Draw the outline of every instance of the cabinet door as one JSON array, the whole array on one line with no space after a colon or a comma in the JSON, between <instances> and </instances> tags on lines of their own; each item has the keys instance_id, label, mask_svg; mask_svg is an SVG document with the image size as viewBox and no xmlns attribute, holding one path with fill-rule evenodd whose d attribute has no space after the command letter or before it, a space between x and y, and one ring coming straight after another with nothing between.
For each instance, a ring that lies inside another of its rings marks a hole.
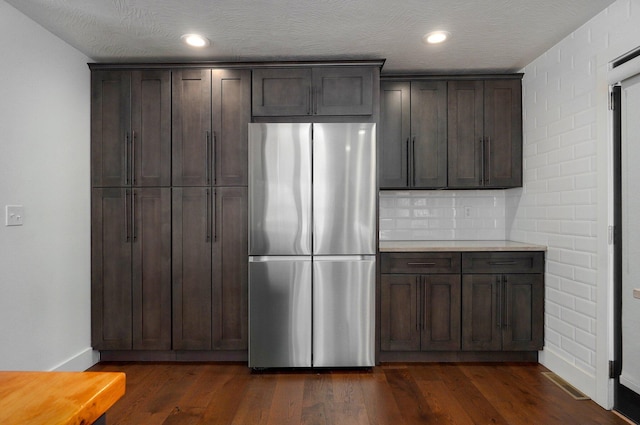
<instances>
[{"instance_id":1,"label":"cabinet door","mask_svg":"<svg viewBox=\"0 0 640 425\"><path fill-rule=\"evenodd\" d=\"M453 188L478 187L482 186L483 178L482 170L483 162L484 131L483 106L483 81L449 81L448 86L448 187Z\"/></svg>"},{"instance_id":2,"label":"cabinet door","mask_svg":"<svg viewBox=\"0 0 640 425\"><path fill-rule=\"evenodd\" d=\"M443 81L411 82L411 151L409 156L411 173L410 186L417 188L441 188L447 186L447 83Z\"/></svg>"},{"instance_id":3,"label":"cabinet door","mask_svg":"<svg viewBox=\"0 0 640 425\"><path fill-rule=\"evenodd\" d=\"M171 344L171 193L169 188L146 188L142 189L133 189L133 225L131 231L132 237L133 259L132 311L133 319L133 349L157 350L170 350Z\"/></svg>"},{"instance_id":4,"label":"cabinet door","mask_svg":"<svg viewBox=\"0 0 640 425\"><path fill-rule=\"evenodd\" d=\"M131 266L132 262L131 233L132 227L131 218L130 189L120 188L116 189L92 189L92 283L91 287L92 333L92 345L95 349L108 350L130 350L132 346L132 279Z\"/></svg>"},{"instance_id":5,"label":"cabinet door","mask_svg":"<svg viewBox=\"0 0 640 425\"><path fill-rule=\"evenodd\" d=\"M460 350L461 342L460 314L461 304L461 296L460 275L426 275L421 277L423 305L421 315L422 328L421 341L421 349L427 351L443 350L450 351Z\"/></svg>"},{"instance_id":6,"label":"cabinet door","mask_svg":"<svg viewBox=\"0 0 640 425\"><path fill-rule=\"evenodd\" d=\"M121 71L93 71L91 75L91 178L93 187L118 186L131 185L130 165L131 121L131 76L129 72Z\"/></svg>"},{"instance_id":7,"label":"cabinet door","mask_svg":"<svg viewBox=\"0 0 640 425\"><path fill-rule=\"evenodd\" d=\"M381 274L381 310L380 314L381 326L381 349L385 351L418 351L420 347L420 333L418 319L418 313L421 303L418 284L419 276L415 275L391 275Z\"/></svg>"},{"instance_id":8,"label":"cabinet door","mask_svg":"<svg viewBox=\"0 0 640 425\"><path fill-rule=\"evenodd\" d=\"M131 148L132 156L132 184L138 186L169 186L171 182L171 72L164 70L154 70L150 71L135 71L131 72L132 120Z\"/></svg>"},{"instance_id":9,"label":"cabinet door","mask_svg":"<svg viewBox=\"0 0 640 425\"><path fill-rule=\"evenodd\" d=\"M172 199L172 238L173 252L172 256L173 280L172 284L173 302L173 348L179 350L210 350L212 346L212 230L211 222L212 212L212 188L186 187L184 188L173 188Z\"/></svg>"},{"instance_id":10,"label":"cabinet door","mask_svg":"<svg viewBox=\"0 0 640 425\"><path fill-rule=\"evenodd\" d=\"M543 346L544 314L544 287L542 274L508 274L503 276L505 318L503 325L503 350L541 350Z\"/></svg>"},{"instance_id":11,"label":"cabinet door","mask_svg":"<svg viewBox=\"0 0 640 425\"><path fill-rule=\"evenodd\" d=\"M211 165L213 153L211 126L211 70L199 69L194 70L185 69L172 71L172 106L172 185L177 186L202 186L211 185L213 180Z\"/></svg>"},{"instance_id":12,"label":"cabinet door","mask_svg":"<svg viewBox=\"0 0 640 425\"><path fill-rule=\"evenodd\" d=\"M484 128L485 142L484 187L515 187L522 186L522 117L521 94L521 81L516 78L511 80L489 80L484 83Z\"/></svg>"},{"instance_id":13,"label":"cabinet door","mask_svg":"<svg viewBox=\"0 0 640 425\"><path fill-rule=\"evenodd\" d=\"M410 82L382 82L381 87L381 122L379 148L379 176L380 188L403 188L408 186L408 172L411 117L410 110Z\"/></svg>"},{"instance_id":14,"label":"cabinet door","mask_svg":"<svg viewBox=\"0 0 640 425\"><path fill-rule=\"evenodd\" d=\"M248 329L248 316L247 312L248 298L248 288L247 284L248 274L248 222L247 187L219 187L214 189L214 203L213 208L215 212L213 235L213 348L227 350L246 350L248 345L247 333Z\"/></svg>"},{"instance_id":15,"label":"cabinet door","mask_svg":"<svg viewBox=\"0 0 640 425\"><path fill-rule=\"evenodd\" d=\"M326 67L326 68L313 68L313 115L371 115L373 111L373 69L369 67Z\"/></svg>"},{"instance_id":16,"label":"cabinet door","mask_svg":"<svg viewBox=\"0 0 640 425\"><path fill-rule=\"evenodd\" d=\"M214 157L214 184L222 186L238 186L247 185L247 171L248 123L250 122L251 82L249 70L233 70L213 69L212 74L212 89L213 129L212 138Z\"/></svg>"},{"instance_id":17,"label":"cabinet door","mask_svg":"<svg viewBox=\"0 0 640 425\"><path fill-rule=\"evenodd\" d=\"M500 275L484 274L469 274L462 276L462 350L471 351L489 350L494 351L501 350L502 345L501 316L503 312L500 306L501 295L499 291L500 285Z\"/></svg>"},{"instance_id":18,"label":"cabinet door","mask_svg":"<svg viewBox=\"0 0 640 425\"><path fill-rule=\"evenodd\" d=\"M257 116L298 116L311 114L311 93L312 81L310 68L274 68L272 69L259 69L253 70L252 81L252 115Z\"/></svg>"}]
</instances>

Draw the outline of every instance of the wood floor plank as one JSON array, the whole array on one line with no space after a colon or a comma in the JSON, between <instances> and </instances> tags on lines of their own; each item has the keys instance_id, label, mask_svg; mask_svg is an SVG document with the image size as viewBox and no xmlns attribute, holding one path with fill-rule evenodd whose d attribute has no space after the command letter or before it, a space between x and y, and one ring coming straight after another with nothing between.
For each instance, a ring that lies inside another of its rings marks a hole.
<instances>
[{"instance_id":1,"label":"wood floor plank","mask_svg":"<svg viewBox=\"0 0 640 425\"><path fill-rule=\"evenodd\" d=\"M366 408L370 425L400 424L404 423L393 393L388 389L390 388L383 367L378 367L373 369L371 373L367 375L367 379L362 379L360 383L365 401Z\"/></svg>"},{"instance_id":2,"label":"wood floor plank","mask_svg":"<svg viewBox=\"0 0 640 425\"><path fill-rule=\"evenodd\" d=\"M204 412L199 424L204 425L230 425L238 412L239 407L252 380L250 373L248 368L241 368L235 367L229 369L230 379L226 379L222 386L218 387L213 391L211 400Z\"/></svg>"},{"instance_id":3,"label":"wood floor plank","mask_svg":"<svg viewBox=\"0 0 640 425\"><path fill-rule=\"evenodd\" d=\"M440 364L437 369L442 381L450 390L455 398L457 399L464 410L472 419L474 423L483 424L499 424L504 425L509 423L500 414L481 392L480 390L470 383L468 379L460 369L459 364Z\"/></svg>"},{"instance_id":4,"label":"wood floor plank","mask_svg":"<svg viewBox=\"0 0 640 425\"><path fill-rule=\"evenodd\" d=\"M421 391L410 372L409 367L403 368L395 368L385 370L388 383L394 394L397 403L405 424L409 425L427 423L434 423L437 419L436 415L432 412Z\"/></svg>"},{"instance_id":5,"label":"wood floor plank","mask_svg":"<svg viewBox=\"0 0 640 425\"><path fill-rule=\"evenodd\" d=\"M337 370L297 370L254 373L244 363L103 363L89 369L96 371L123 371L127 376L126 395L107 412L108 424L115 425L295 425L337 425L494 424L567 424L626 425L625 420L589 401L579 401L574 399L542 375L547 369L540 365L528 363L459 363L387 364L363 371Z\"/></svg>"},{"instance_id":6,"label":"wood floor plank","mask_svg":"<svg viewBox=\"0 0 640 425\"><path fill-rule=\"evenodd\" d=\"M279 374L277 378L275 390L267 424L270 425L298 425L301 419L304 389L305 385L305 376L296 374Z\"/></svg>"}]
</instances>

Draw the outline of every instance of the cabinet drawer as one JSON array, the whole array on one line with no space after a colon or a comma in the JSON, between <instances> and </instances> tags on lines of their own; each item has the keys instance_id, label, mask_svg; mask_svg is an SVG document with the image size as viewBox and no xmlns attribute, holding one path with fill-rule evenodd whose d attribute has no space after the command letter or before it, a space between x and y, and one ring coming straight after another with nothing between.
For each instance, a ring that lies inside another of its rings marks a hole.
<instances>
[{"instance_id":1,"label":"cabinet drawer","mask_svg":"<svg viewBox=\"0 0 640 425\"><path fill-rule=\"evenodd\" d=\"M471 253L462 253L462 273L544 273L544 252L475 252Z\"/></svg>"},{"instance_id":2,"label":"cabinet drawer","mask_svg":"<svg viewBox=\"0 0 640 425\"><path fill-rule=\"evenodd\" d=\"M460 273L461 267L461 262L460 253L431 253L418 252L414 253L381 253L381 273L398 273L421 274L454 273Z\"/></svg>"}]
</instances>

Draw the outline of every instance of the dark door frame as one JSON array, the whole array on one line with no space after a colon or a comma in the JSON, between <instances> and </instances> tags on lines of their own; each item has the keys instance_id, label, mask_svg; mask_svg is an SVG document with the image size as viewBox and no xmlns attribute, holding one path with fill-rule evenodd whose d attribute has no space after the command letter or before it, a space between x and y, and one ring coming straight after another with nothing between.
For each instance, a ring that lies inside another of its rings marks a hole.
<instances>
[{"instance_id":1,"label":"dark door frame","mask_svg":"<svg viewBox=\"0 0 640 425\"><path fill-rule=\"evenodd\" d=\"M612 87L611 99L613 112L613 187L614 193L613 200L614 204L613 231L614 253L614 292L613 296L614 332L614 358L612 363L610 376L614 379L614 409L635 422L640 422L640 395L620 384L620 376L622 369L622 251L623 232L622 225L622 160L621 156L622 134L622 117L621 86Z\"/></svg>"}]
</instances>

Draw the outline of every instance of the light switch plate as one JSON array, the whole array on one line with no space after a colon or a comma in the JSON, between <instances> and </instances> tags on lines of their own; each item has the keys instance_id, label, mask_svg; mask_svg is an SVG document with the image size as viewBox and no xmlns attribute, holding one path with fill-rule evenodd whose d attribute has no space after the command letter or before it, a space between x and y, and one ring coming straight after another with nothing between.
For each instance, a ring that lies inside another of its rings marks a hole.
<instances>
[{"instance_id":1,"label":"light switch plate","mask_svg":"<svg viewBox=\"0 0 640 425\"><path fill-rule=\"evenodd\" d=\"M24 207L21 205L6 205L6 226L22 226L24 222Z\"/></svg>"},{"instance_id":2,"label":"light switch plate","mask_svg":"<svg viewBox=\"0 0 640 425\"><path fill-rule=\"evenodd\" d=\"M640 299L640 289L633 289L633 294L634 298L639 299Z\"/></svg>"}]
</instances>

